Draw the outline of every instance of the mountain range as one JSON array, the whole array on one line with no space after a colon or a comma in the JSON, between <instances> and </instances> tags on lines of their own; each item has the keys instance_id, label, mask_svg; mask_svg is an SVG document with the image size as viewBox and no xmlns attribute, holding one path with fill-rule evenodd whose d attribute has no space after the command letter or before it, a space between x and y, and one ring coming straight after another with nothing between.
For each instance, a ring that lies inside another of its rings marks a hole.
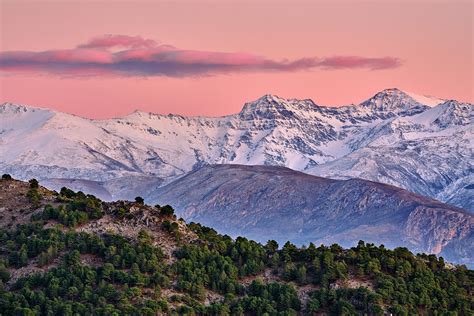
<instances>
[{"instance_id":1,"label":"mountain range","mask_svg":"<svg viewBox=\"0 0 474 316\"><path fill-rule=\"evenodd\" d=\"M200 168L155 191L147 200L161 205L172 204L176 210L176 214L188 221L194 221L213 228L232 237L244 236L264 243L271 238L282 244L288 240L299 245L307 245L311 242L328 245L337 243L345 247L351 247L361 240L393 248L403 246L414 252L433 253L442 256L449 261L474 266L474 215L463 210L407 191L393 186L360 179L334 180L310 175L283 167L267 166L213 165Z\"/></svg>"},{"instance_id":2,"label":"mountain range","mask_svg":"<svg viewBox=\"0 0 474 316\"><path fill-rule=\"evenodd\" d=\"M9 103L0 106L0 170L21 179L37 178L48 187L56 189L64 186L94 194L106 200L133 198L137 195L151 196L157 189L200 167L211 164L234 164L283 166L310 174L337 179L359 178L393 185L473 211L474 184L472 159L473 139L473 104L416 95L396 89L386 89L359 104L339 107L320 106L309 100L284 99L273 95L266 95L253 102L246 103L240 113L221 117L186 117L178 115L161 115L136 111L125 117L102 120L93 120L51 110Z\"/></svg>"}]
</instances>

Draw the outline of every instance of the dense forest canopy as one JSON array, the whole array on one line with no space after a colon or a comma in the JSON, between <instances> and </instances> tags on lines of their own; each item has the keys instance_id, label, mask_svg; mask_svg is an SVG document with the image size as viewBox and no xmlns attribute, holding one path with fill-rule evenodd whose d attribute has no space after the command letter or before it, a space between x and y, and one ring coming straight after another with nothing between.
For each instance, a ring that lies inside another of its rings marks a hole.
<instances>
[{"instance_id":1,"label":"dense forest canopy","mask_svg":"<svg viewBox=\"0 0 474 316\"><path fill-rule=\"evenodd\" d=\"M26 194L32 214L28 221L15 227L4 227L0 231L0 315L146 315L169 314L196 315L305 315L319 314L340 315L382 315L387 312L396 315L472 315L474 311L473 286L474 272L463 266L453 266L433 255L413 254L405 248L389 249L360 241L356 247L344 249L337 245L297 247L289 242L281 246L272 240L263 245L242 237L235 239L218 234L215 230L196 223L185 224L174 215L172 206L147 206L139 196L134 202L105 203L92 196L64 188L58 193L52 193L47 203L37 181L30 181ZM160 224L159 228L173 240L174 249L170 254L157 245L153 230L140 229L134 239L110 231L92 233L83 229L89 223L105 220L124 225L135 216L131 208L141 208L155 212ZM196 238L185 240L183 228ZM5 175L0 182L15 181Z\"/></svg>"}]
</instances>

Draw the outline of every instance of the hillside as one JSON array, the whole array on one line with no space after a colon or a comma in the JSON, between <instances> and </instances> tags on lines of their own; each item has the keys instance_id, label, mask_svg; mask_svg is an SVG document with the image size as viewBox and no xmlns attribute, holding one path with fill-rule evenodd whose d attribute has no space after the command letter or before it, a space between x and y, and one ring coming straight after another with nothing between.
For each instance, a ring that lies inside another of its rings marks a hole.
<instances>
[{"instance_id":1,"label":"hillside","mask_svg":"<svg viewBox=\"0 0 474 316\"><path fill-rule=\"evenodd\" d=\"M366 314L381 315L385 313L404 314L432 313L470 315L474 308L473 293L474 273L462 266L453 266L432 255L412 255L405 247L392 250L362 242L350 249L342 249L339 245L299 248L288 242L282 248L273 240L263 245L240 237L234 240L198 224L188 224L175 218L171 206L145 206L139 198L134 202L102 202L93 196L63 188L60 193L45 190L34 181L27 183L5 178L0 181L1 228L0 233L0 310L2 315L60 315L87 314L101 315L124 314L134 315L179 314L221 315L264 314L276 315L315 314L327 315Z\"/></svg>"},{"instance_id":2,"label":"hillside","mask_svg":"<svg viewBox=\"0 0 474 316\"><path fill-rule=\"evenodd\" d=\"M360 104L340 107L321 106L310 100L285 99L269 94L244 105L240 113L221 117L185 117L178 115L161 115L137 111L125 117L103 120L92 120L54 111L7 103L0 106L0 170L25 180L35 177L54 190L66 186L97 195L106 200L123 199L147 193L203 165L210 164L232 164L284 166L311 174L338 179L359 178L393 185L473 211L474 189L472 191L473 105L452 100L443 100L418 96L395 89L385 89Z\"/></svg>"},{"instance_id":3,"label":"hillside","mask_svg":"<svg viewBox=\"0 0 474 316\"><path fill-rule=\"evenodd\" d=\"M359 179L335 180L313 176L282 167L230 165L204 166L157 190L145 198L152 203L173 204L178 215L189 221L195 221L214 228L220 232L234 236L244 236L262 242L272 238L282 243L288 240L299 245L311 242L328 244L337 243L347 247L354 246L358 240L362 240L391 247L405 246L415 252L435 253L455 262L474 265L474 216L461 209L391 186Z\"/></svg>"}]
</instances>

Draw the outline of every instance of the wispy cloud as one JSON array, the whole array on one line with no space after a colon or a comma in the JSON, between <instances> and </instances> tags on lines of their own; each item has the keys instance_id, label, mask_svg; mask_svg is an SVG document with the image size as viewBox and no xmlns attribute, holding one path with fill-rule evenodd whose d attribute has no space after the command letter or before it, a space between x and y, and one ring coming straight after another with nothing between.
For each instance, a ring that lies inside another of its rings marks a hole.
<instances>
[{"instance_id":1,"label":"wispy cloud","mask_svg":"<svg viewBox=\"0 0 474 316\"><path fill-rule=\"evenodd\" d=\"M113 35L107 35L102 37L93 38L88 42L71 49L36 52L28 51L16 51L0 52L0 71L7 73L53 74L76 77L89 76L138 76L149 77L153 76L186 77L206 76L220 74L246 72L291 72L316 69L326 70L335 69L362 69L377 70L395 68L402 65L398 58L388 57L337 56L329 57L308 57L292 60L275 60L249 53L235 53L189 50L181 49L137 36Z\"/></svg>"},{"instance_id":2,"label":"wispy cloud","mask_svg":"<svg viewBox=\"0 0 474 316\"><path fill-rule=\"evenodd\" d=\"M115 35L104 35L106 36L96 37L90 40L86 43L79 45L78 44L78 48L107 48L116 47L139 48L148 48L158 46L158 44L155 40L149 39L145 39L139 36Z\"/></svg>"},{"instance_id":3,"label":"wispy cloud","mask_svg":"<svg viewBox=\"0 0 474 316\"><path fill-rule=\"evenodd\" d=\"M324 67L331 69L356 68L368 68L374 70L394 68L401 66L401 62L398 58L390 57L370 58L366 57L354 56L335 56L331 57L325 58L320 61L319 66Z\"/></svg>"}]
</instances>

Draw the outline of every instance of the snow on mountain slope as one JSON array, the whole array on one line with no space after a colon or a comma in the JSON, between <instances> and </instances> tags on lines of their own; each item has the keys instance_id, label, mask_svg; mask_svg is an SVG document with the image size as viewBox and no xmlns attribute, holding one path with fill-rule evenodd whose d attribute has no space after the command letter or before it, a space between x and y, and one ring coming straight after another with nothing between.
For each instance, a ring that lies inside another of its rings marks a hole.
<instances>
[{"instance_id":1,"label":"snow on mountain slope","mask_svg":"<svg viewBox=\"0 0 474 316\"><path fill-rule=\"evenodd\" d=\"M283 99L273 95L266 95L253 102L246 103L240 113L217 118L154 114L137 111L125 117L105 120L90 120L63 113L6 103L0 106L0 169L22 179L37 178L58 183L67 179L78 179L94 181L93 190L98 193L97 184L107 191L103 194L116 198L138 194L144 180L154 186L165 184L200 166L208 164L256 164L285 166L312 174L337 178L359 177L391 184L462 206L472 210L472 173L473 105L418 96L395 89L386 89L360 104L335 108L316 105L312 100ZM120 187L118 178L133 183L130 193ZM81 189L90 182L80 182Z\"/></svg>"},{"instance_id":2,"label":"snow on mountain slope","mask_svg":"<svg viewBox=\"0 0 474 316\"><path fill-rule=\"evenodd\" d=\"M311 174L335 178L351 178L356 177L394 185L468 209L473 210L474 192L469 186L473 179L472 151L474 138L473 127L473 105L451 101L446 102L420 113L409 117L398 117L394 119L382 122L360 133L359 138L355 138L349 141L354 149L350 154L325 164L316 166L306 171Z\"/></svg>"},{"instance_id":3,"label":"snow on mountain slope","mask_svg":"<svg viewBox=\"0 0 474 316\"><path fill-rule=\"evenodd\" d=\"M411 92L407 92L405 91L406 94L419 103L432 107L445 102L447 100L437 98L430 96L416 94Z\"/></svg>"}]
</instances>

